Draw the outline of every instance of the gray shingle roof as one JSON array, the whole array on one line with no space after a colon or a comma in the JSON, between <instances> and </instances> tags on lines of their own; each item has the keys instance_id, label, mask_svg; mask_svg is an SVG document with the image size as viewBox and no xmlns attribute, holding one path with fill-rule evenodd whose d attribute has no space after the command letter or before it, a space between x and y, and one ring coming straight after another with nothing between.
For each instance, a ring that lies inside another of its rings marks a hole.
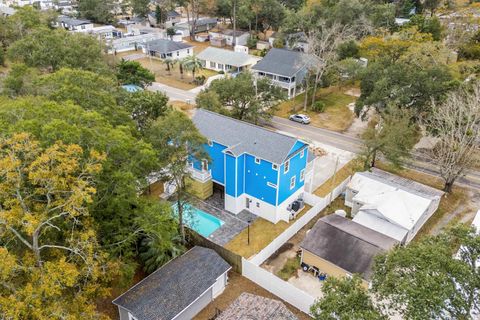
<instances>
[{"instance_id":1,"label":"gray shingle roof","mask_svg":"<svg viewBox=\"0 0 480 320\"><path fill-rule=\"evenodd\" d=\"M182 42L176 42L171 40L163 39L157 39L159 40L155 40L148 42L147 43L147 49L151 51L159 52L160 53L168 53L184 49L191 48L192 48L192 46Z\"/></svg>"},{"instance_id":2,"label":"gray shingle roof","mask_svg":"<svg viewBox=\"0 0 480 320\"><path fill-rule=\"evenodd\" d=\"M237 67L240 67L255 63L255 58L246 53L240 52L233 52L228 50L211 47L207 47L207 48L197 55L198 58L204 60L211 61L222 64L226 64Z\"/></svg>"},{"instance_id":3,"label":"gray shingle roof","mask_svg":"<svg viewBox=\"0 0 480 320\"><path fill-rule=\"evenodd\" d=\"M351 273L359 273L364 279L369 280L372 272L373 259L377 255L388 250L397 244L397 241L378 232L335 214L331 214L318 220L302 242L300 247L318 256Z\"/></svg>"},{"instance_id":4,"label":"gray shingle roof","mask_svg":"<svg viewBox=\"0 0 480 320\"><path fill-rule=\"evenodd\" d=\"M222 259L214 250L196 246L183 255L171 261L148 276L113 301L113 303L126 309L139 320L169 320L173 318L182 311L216 282L216 279L226 272L231 268L229 264Z\"/></svg>"},{"instance_id":5,"label":"gray shingle roof","mask_svg":"<svg viewBox=\"0 0 480 320\"><path fill-rule=\"evenodd\" d=\"M267 298L244 292L225 310L215 319L220 320L243 320L247 319L270 320L297 320L298 318L281 302L273 299Z\"/></svg>"},{"instance_id":6,"label":"gray shingle roof","mask_svg":"<svg viewBox=\"0 0 480 320\"><path fill-rule=\"evenodd\" d=\"M277 164L281 164L286 160L297 140L296 138L281 134L261 127L238 120L209 111L202 109L198 109L195 113L192 120L202 135L208 139L223 145L236 156L246 153L254 156Z\"/></svg>"},{"instance_id":7,"label":"gray shingle roof","mask_svg":"<svg viewBox=\"0 0 480 320\"><path fill-rule=\"evenodd\" d=\"M58 19L61 22L67 25L74 26L78 26L92 23L90 20L82 19L71 18L67 16L59 16Z\"/></svg>"},{"instance_id":8,"label":"gray shingle roof","mask_svg":"<svg viewBox=\"0 0 480 320\"><path fill-rule=\"evenodd\" d=\"M292 51L284 49L272 48L262 60L252 67L253 70L257 70L263 72L271 73L288 77L292 77L298 72L305 69L309 64L313 63L314 59L313 57L301 52L296 51Z\"/></svg>"}]
</instances>

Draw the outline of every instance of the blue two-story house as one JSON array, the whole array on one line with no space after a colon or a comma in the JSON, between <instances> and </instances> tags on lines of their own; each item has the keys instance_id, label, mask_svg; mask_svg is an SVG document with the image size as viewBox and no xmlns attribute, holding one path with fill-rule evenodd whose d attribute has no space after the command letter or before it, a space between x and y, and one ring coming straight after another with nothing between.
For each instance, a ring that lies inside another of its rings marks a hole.
<instances>
[{"instance_id":1,"label":"blue two-story house","mask_svg":"<svg viewBox=\"0 0 480 320\"><path fill-rule=\"evenodd\" d=\"M295 138L209 111L198 109L193 117L193 121L200 133L208 139L208 143L205 147L210 157L210 162L202 161L193 161L189 163L193 179L204 182L211 179L218 189L224 190L225 210L237 214L243 210L247 210L265 219L275 223L281 220L288 222L291 214L289 210L293 201L303 197L308 154L308 145L304 142Z\"/></svg>"}]
</instances>

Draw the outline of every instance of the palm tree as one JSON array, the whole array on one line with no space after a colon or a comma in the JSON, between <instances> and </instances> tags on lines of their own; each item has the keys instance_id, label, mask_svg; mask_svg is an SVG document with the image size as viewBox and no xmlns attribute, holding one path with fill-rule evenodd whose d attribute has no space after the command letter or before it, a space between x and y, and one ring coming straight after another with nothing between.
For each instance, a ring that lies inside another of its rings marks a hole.
<instances>
[{"instance_id":1,"label":"palm tree","mask_svg":"<svg viewBox=\"0 0 480 320\"><path fill-rule=\"evenodd\" d=\"M171 74L171 68L172 70L174 66L177 61L175 59L169 58L167 58L162 61L164 65L166 65L168 73L169 73L170 76Z\"/></svg>"},{"instance_id":2,"label":"palm tree","mask_svg":"<svg viewBox=\"0 0 480 320\"><path fill-rule=\"evenodd\" d=\"M182 61L182 64L185 69L191 71L193 76L193 80L195 80L195 73L199 70L203 69L203 65L201 60L195 55L185 57Z\"/></svg>"},{"instance_id":3,"label":"palm tree","mask_svg":"<svg viewBox=\"0 0 480 320\"><path fill-rule=\"evenodd\" d=\"M179 59L177 59L176 58L175 63L178 63L179 65L179 70L181 79L183 79L183 61Z\"/></svg>"}]
</instances>

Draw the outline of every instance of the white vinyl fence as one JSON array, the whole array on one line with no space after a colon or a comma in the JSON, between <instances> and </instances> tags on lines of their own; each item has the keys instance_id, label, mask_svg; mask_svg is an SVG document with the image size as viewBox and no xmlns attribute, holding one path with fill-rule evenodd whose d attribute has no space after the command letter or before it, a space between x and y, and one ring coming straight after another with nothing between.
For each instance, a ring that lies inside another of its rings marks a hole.
<instances>
[{"instance_id":1,"label":"white vinyl fence","mask_svg":"<svg viewBox=\"0 0 480 320\"><path fill-rule=\"evenodd\" d=\"M242 275L254 282L268 291L279 297L307 314L310 314L310 306L315 302L315 298L309 294L260 267L260 265L309 222L332 201L345 190L350 178L348 177L328 195L323 198L310 194L306 194L305 199L306 203L310 203L314 204L310 210L297 220L281 234L270 243L270 244L249 260L242 258Z\"/></svg>"},{"instance_id":2,"label":"white vinyl fence","mask_svg":"<svg viewBox=\"0 0 480 320\"><path fill-rule=\"evenodd\" d=\"M261 264L281 247L285 243L309 222L332 201L345 190L346 186L350 180L350 177L348 177L328 195L323 198L310 194L305 193L305 201L309 204L314 204L312 208L299 218L290 226L267 246L252 258L248 260L258 266Z\"/></svg>"},{"instance_id":3,"label":"white vinyl fence","mask_svg":"<svg viewBox=\"0 0 480 320\"><path fill-rule=\"evenodd\" d=\"M310 306L315 302L315 298L291 284L279 278L273 274L262 268L243 258L242 259L242 275L284 300L307 314L310 314Z\"/></svg>"}]
</instances>

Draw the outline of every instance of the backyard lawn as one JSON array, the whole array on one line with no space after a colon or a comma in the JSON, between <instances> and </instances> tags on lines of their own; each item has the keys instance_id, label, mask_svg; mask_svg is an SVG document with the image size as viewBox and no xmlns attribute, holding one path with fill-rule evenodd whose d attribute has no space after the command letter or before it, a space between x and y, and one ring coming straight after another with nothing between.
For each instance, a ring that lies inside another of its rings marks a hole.
<instances>
[{"instance_id":1,"label":"backyard lawn","mask_svg":"<svg viewBox=\"0 0 480 320\"><path fill-rule=\"evenodd\" d=\"M248 245L248 228L245 229L231 240L230 242L226 244L225 248L233 252L246 258L249 258L253 255L259 252L268 245L271 241L277 237L291 225L291 224L281 221L276 224L274 224L262 218L257 218L250 226L250 245ZM312 206L305 205L305 208L297 215L297 219L306 213Z\"/></svg>"},{"instance_id":2,"label":"backyard lawn","mask_svg":"<svg viewBox=\"0 0 480 320\"><path fill-rule=\"evenodd\" d=\"M276 115L280 117L287 118L292 114L298 112L309 115L311 119L311 125L339 132L342 132L348 129L351 125L355 116L348 107L349 104L355 101L355 97L344 93L348 88L330 87L328 88L320 88L317 93L317 101L322 101L325 105L325 111L321 113L308 110L303 112L304 97L304 93L292 99L284 102L279 105ZM309 97L308 102L310 103L311 99Z\"/></svg>"},{"instance_id":3,"label":"backyard lawn","mask_svg":"<svg viewBox=\"0 0 480 320\"><path fill-rule=\"evenodd\" d=\"M171 86L180 89L185 90L189 90L199 86L193 82L192 73L184 69L183 77L180 73L178 64L174 66L171 72L167 71L166 65L162 63L162 61L155 59L143 58L135 61L140 62L143 66L151 71L155 74L156 82ZM215 71L203 69L196 72L195 76L204 76L207 78L217 74Z\"/></svg>"}]
</instances>

